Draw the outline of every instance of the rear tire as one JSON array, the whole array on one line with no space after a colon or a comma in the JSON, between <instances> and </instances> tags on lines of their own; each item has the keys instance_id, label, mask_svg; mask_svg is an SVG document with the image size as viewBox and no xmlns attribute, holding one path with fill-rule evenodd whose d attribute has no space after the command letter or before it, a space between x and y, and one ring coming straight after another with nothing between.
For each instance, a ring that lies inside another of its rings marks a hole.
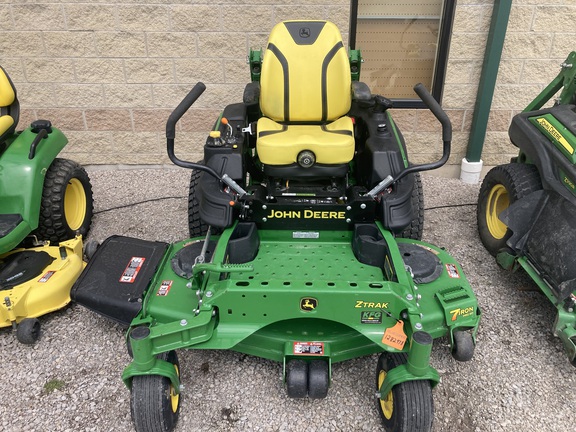
<instances>
[{"instance_id":1,"label":"rear tire","mask_svg":"<svg viewBox=\"0 0 576 432\"><path fill-rule=\"evenodd\" d=\"M424 197L421 177L419 172L414 173L414 185L411 197L411 202L413 214L413 218L409 226L408 226L401 232L400 237L403 238L407 238L421 241L424 227Z\"/></svg>"},{"instance_id":2,"label":"rear tire","mask_svg":"<svg viewBox=\"0 0 576 432\"><path fill-rule=\"evenodd\" d=\"M83 167L71 160L56 158L47 170L44 182L38 226L34 233L40 240L48 240L54 244L74 238L78 233L85 238L90 228L93 212L93 202L92 189L88 175Z\"/></svg>"},{"instance_id":3,"label":"rear tire","mask_svg":"<svg viewBox=\"0 0 576 432\"><path fill-rule=\"evenodd\" d=\"M175 427L178 419L180 407L180 394L176 394L170 380L166 377L158 375L139 375L133 377L131 391L130 400L131 414L134 425L137 432L171 432ZM169 351L171 352L159 354L158 358L165 360L173 364L179 375L179 365L177 356L175 351Z\"/></svg>"},{"instance_id":4,"label":"rear tire","mask_svg":"<svg viewBox=\"0 0 576 432\"><path fill-rule=\"evenodd\" d=\"M489 253L495 256L506 244L512 233L504 223L498 218L499 214L515 202L532 193L542 189L540 177L536 166L527 164L513 163L498 166L490 170L483 181L479 193L477 209L477 222L480 239Z\"/></svg>"},{"instance_id":5,"label":"rear tire","mask_svg":"<svg viewBox=\"0 0 576 432\"><path fill-rule=\"evenodd\" d=\"M377 406L385 430L389 432L400 432L427 431L431 430L434 414L431 384L428 380L416 380L403 382L394 386L384 399L377 399ZM376 388L379 392L387 373L395 367L406 363L408 356L404 353L382 353L378 360L376 376Z\"/></svg>"},{"instance_id":6,"label":"rear tire","mask_svg":"<svg viewBox=\"0 0 576 432\"><path fill-rule=\"evenodd\" d=\"M195 237L204 236L207 232L209 226L202 221L199 213L200 205L196 195L196 189L197 191L202 172L198 170L193 170L191 176L189 188L188 207L188 214L189 232L191 238ZM203 164L203 161L200 161L199 164Z\"/></svg>"}]
</instances>

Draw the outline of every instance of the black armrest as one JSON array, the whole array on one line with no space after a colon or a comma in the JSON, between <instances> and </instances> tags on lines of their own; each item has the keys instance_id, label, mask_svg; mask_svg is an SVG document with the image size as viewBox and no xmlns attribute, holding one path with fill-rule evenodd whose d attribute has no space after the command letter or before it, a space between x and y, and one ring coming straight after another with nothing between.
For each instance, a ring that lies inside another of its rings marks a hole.
<instances>
[{"instance_id":1,"label":"black armrest","mask_svg":"<svg viewBox=\"0 0 576 432\"><path fill-rule=\"evenodd\" d=\"M249 82L245 87L243 97L243 103L247 106L251 106L259 104L260 90L260 82Z\"/></svg>"},{"instance_id":2,"label":"black armrest","mask_svg":"<svg viewBox=\"0 0 576 432\"><path fill-rule=\"evenodd\" d=\"M357 81L353 81L351 86L352 94L352 101L368 102L371 100L372 96L370 89L367 84Z\"/></svg>"}]
</instances>

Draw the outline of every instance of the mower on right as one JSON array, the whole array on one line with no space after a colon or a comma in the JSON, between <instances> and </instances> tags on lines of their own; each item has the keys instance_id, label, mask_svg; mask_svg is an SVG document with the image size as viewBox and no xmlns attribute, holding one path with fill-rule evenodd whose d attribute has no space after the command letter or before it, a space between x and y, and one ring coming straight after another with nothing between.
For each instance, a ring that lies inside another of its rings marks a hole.
<instances>
[{"instance_id":1,"label":"mower on right","mask_svg":"<svg viewBox=\"0 0 576 432\"><path fill-rule=\"evenodd\" d=\"M522 112L514 116L509 131L509 136L513 144L519 148L519 154L508 164L496 166L488 172L482 183L478 199L477 216L479 235L486 249L494 256L501 267L514 271L522 267L557 309L553 331L562 341L571 364L576 367L576 255L574 251L576 238L576 52L572 52L565 61L559 74ZM541 108L560 91L559 97L551 108Z\"/></svg>"}]
</instances>

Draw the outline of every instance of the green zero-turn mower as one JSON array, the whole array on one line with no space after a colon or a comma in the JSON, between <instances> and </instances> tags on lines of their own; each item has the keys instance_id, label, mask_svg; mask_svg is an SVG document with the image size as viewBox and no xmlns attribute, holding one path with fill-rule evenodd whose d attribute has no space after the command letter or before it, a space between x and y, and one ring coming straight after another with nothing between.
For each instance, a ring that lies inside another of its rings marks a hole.
<instances>
[{"instance_id":1,"label":"green zero-turn mower","mask_svg":"<svg viewBox=\"0 0 576 432\"><path fill-rule=\"evenodd\" d=\"M24 131L16 131L19 117L19 105L15 87L4 69L0 66L0 327L14 327L18 341L28 344L34 343L40 335L40 323L37 317L61 308L70 303L70 289L84 268L82 236L86 235L90 226L93 206L91 185L86 171L75 162L56 157L67 143L66 136L46 120L36 120Z\"/></svg>"},{"instance_id":2,"label":"green zero-turn mower","mask_svg":"<svg viewBox=\"0 0 576 432\"><path fill-rule=\"evenodd\" d=\"M483 182L479 193L477 218L480 237L486 248L503 268L514 271L522 267L557 309L558 313L553 328L554 333L562 340L570 362L576 367L576 255L574 251L576 238L576 52L572 52L563 64L559 74L522 112L514 117L509 129L509 135L512 142L519 150L519 154L508 164L497 166L488 172ZM551 108L541 109L560 90L559 97Z\"/></svg>"},{"instance_id":3,"label":"green zero-turn mower","mask_svg":"<svg viewBox=\"0 0 576 432\"><path fill-rule=\"evenodd\" d=\"M129 326L127 341L133 360L122 375L131 392L131 413L137 431L172 430L180 408L179 366L175 350L184 348L233 350L281 362L288 397L324 398L330 385L332 363L380 352L376 375L377 406L386 429L397 431L430 430L433 418L432 390L440 376L429 364L433 338L448 337L454 358L464 362L473 356L480 316L477 300L458 263L445 250L420 241L423 224L423 200L419 172L444 165L450 152L451 124L446 114L421 84L414 89L442 124L444 146L441 160L425 165L410 165L404 141L389 112L391 100L375 95L358 79L361 59L358 50L347 53L336 25L325 21L287 21L274 26L265 53L254 49L250 55L252 82L246 85L243 102L226 106L205 143L203 164L181 160L174 154L175 124L206 88L199 82L170 115L166 128L168 154L175 164L192 170L189 197L190 239L172 245L113 235L101 245L73 289L73 299L89 308Z\"/></svg>"}]
</instances>

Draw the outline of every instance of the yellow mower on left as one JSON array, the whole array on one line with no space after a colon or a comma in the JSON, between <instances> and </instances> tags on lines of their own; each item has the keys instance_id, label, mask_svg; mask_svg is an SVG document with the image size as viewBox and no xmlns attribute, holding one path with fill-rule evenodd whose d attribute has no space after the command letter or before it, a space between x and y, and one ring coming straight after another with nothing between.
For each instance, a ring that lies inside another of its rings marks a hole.
<instances>
[{"instance_id":1,"label":"yellow mower on left","mask_svg":"<svg viewBox=\"0 0 576 432\"><path fill-rule=\"evenodd\" d=\"M70 289L84 268L84 255L82 238L86 236L90 227L93 213L92 187L86 170L75 162L57 157L68 141L64 134L47 120L36 120L26 129L18 131L19 105L15 86L4 69L0 65L0 328L11 326L16 332L17 339L24 344L34 344L40 336L40 324L38 317L66 306L70 301Z\"/></svg>"}]
</instances>

